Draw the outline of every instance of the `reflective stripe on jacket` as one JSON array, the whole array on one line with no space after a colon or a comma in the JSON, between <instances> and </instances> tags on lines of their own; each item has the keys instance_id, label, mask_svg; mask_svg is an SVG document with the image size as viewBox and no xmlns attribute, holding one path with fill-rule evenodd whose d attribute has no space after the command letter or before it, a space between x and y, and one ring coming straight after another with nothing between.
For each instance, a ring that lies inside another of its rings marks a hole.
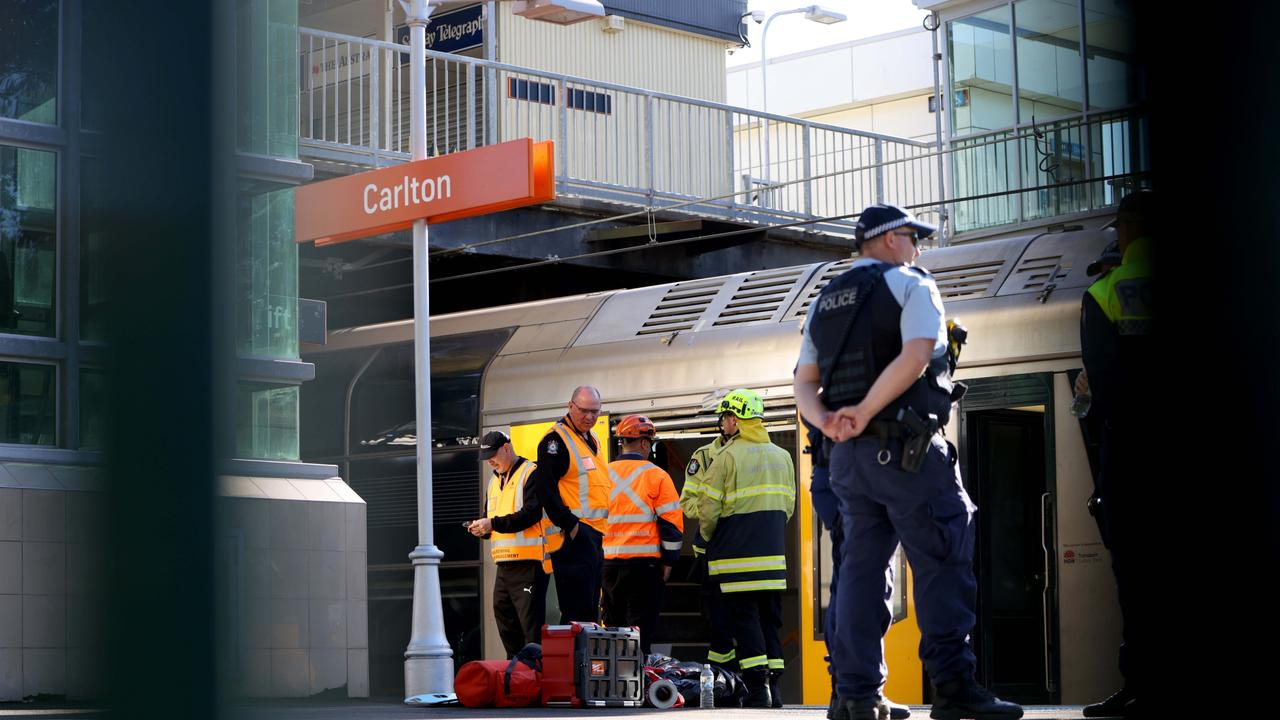
<instances>
[{"instance_id":1,"label":"reflective stripe on jacket","mask_svg":"<svg viewBox=\"0 0 1280 720\"><path fill-rule=\"evenodd\" d=\"M759 419L739 420L740 433L726 443L707 472L699 505L700 534L707 547L708 571L719 582L721 591L726 593L786 589L785 526L795 508L795 470L790 454L770 442Z\"/></svg>"},{"instance_id":2,"label":"reflective stripe on jacket","mask_svg":"<svg viewBox=\"0 0 1280 720\"><path fill-rule=\"evenodd\" d=\"M619 459L609 465L608 470L612 483L607 528L603 542L605 559L616 559L650 557L656 558L680 552L682 541L673 537L664 540L659 527L659 517L683 533L683 515L673 481L667 473L647 460Z\"/></svg>"}]
</instances>

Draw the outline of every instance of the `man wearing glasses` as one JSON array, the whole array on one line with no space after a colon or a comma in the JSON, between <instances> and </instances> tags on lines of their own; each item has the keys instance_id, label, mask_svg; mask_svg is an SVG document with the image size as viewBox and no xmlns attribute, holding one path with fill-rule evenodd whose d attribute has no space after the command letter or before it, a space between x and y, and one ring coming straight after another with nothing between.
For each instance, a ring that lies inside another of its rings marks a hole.
<instances>
[{"instance_id":1,"label":"man wearing glasses","mask_svg":"<svg viewBox=\"0 0 1280 720\"><path fill-rule=\"evenodd\" d=\"M565 416L556 422L539 444L537 452L537 467L532 476L538 498L551 522L560 529L558 533L548 532L547 542L560 609L560 622L599 622L603 553L602 540L607 527L611 483L603 451L591 431L601 411L601 395L595 387L581 386L573 391Z\"/></svg>"},{"instance_id":2,"label":"man wearing glasses","mask_svg":"<svg viewBox=\"0 0 1280 720\"><path fill-rule=\"evenodd\" d=\"M892 594L891 557L900 541L914 573L918 623L922 633L920 656L936 689L931 719L1013 720L1023 715L1021 706L1000 700L975 682L976 659L968 638L976 620L976 581L973 568L975 506L965 492L958 471L956 449L940 434L964 388L951 382L955 356L950 353L942 299L932 276L911 264L919 255L918 240L938 230L898 207L878 203L861 212L854 237L861 257L825 287L808 309L794 382L795 399L802 415L828 438L830 485L836 495L845 542L838 576L836 641L829 648L838 698L829 712L833 720L882 720L890 713L882 693L887 671L882 645Z\"/></svg>"}]
</instances>

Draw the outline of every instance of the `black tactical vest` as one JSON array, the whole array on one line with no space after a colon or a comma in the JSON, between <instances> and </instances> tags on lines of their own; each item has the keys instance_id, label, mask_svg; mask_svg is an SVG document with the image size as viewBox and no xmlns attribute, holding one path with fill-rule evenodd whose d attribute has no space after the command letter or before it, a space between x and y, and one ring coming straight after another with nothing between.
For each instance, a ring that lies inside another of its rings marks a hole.
<instances>
[{"instance_id":1,"label":"black tactical vest","mask_svg":"<svg viewBox=\"0 0 1280 720\"><path fill-rule=\"evenodd\" d=\"M816 305L810 326L810 337L817 349L824 404L832 410L860 402L883 370L900 354L902 347L900 320L902 310L884 278L884 273L894 267L886 262L852 268L831 281L814 301ZM923 375L900 396L881 411L874 419L895 420L900 408L909 407L921 418L934 413L942 425L948 423L953 389L946 353L930 362ZM926 276L923 270L909 268Z\"/></svg>"}]
</instances>

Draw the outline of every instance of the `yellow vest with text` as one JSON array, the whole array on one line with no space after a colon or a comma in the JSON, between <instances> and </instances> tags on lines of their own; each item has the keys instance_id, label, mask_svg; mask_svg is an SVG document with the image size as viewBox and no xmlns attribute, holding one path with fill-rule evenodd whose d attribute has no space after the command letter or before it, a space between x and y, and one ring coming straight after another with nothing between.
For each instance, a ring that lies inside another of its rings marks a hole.
<instances>
[{"instance_id":1,"label":"yellow vest with text","mask_svg":"<svg viewBox=\"0 0 1280 720\"><path fill-rule=\"evenodd\" d=\"M551 571L546 544L546 531L550 521L544 512L539 523L516 533L491 532L490 553L495 563L522 560L534 560L542 562L545 573ZM525 460L503 486L499 475L495 473L491 477L488 488L487 517L492 518L513 514L523 508L525 484L537 465L533 462Z\"/></svg>"},{"instance_id":2,"label":"yellow vest with text","mask_svg":"<svg viewBox=\"0 0 1280 720\"><path fill-rule=\"evenodd\" d=\"M1126 249L1121 264L1109 271L1090 286L1087 291L1096 301L1106 316L1115 326L1120 336L1136 336L1150 334L1152 321L1150 242L1148 238L1142 237L1132 241Z\"/></svg>"}]
</instances>

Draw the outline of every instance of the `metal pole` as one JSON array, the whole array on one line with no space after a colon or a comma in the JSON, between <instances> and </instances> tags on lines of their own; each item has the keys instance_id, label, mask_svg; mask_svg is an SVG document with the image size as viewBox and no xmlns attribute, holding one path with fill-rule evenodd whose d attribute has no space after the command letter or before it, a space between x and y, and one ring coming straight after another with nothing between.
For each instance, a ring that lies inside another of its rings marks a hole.
<instances>
[{"instance_id":1,"label":"metal pole","mask_svg":"<svg viewBox=\"0 0 1280 720\"><path fill-rule=\"evenodd\" d=\"M940 68L942 56L939 50L939 39L938 34L942 23L936 10L931 16L934 26L931 32L933 55L933 81L935 104L935 145L937 153L937 172L939 223L941 230L939 234L939 247L947 247L952 231L949 221L949 214L945 202L946 197L945 184L946 172L944 162L944 143L942 125L944 111L949 113L951 100L949 93L945 103L940 79Z\"/></svg>"},{"instance_id":2,"label":"metal pole","mask_svg":"<svg viewBox=\"0 0 1280 720\"><path fill-rule=\"evenodd\" d=\"M438 565L444 554L434 546L431 459L432 449L430 383L428 235L425 220L419 219L413 225L414 309L418 514L418 545L410 555L414 570L411 637L405 653L405 703L415 703L422 694L453 692L453 669L452 652L445 636ZM411 144L413 161L426 159L425 30L432 8L427 0L402 0L410 30L411 58Z\"/></svg>"}]
</instances>

